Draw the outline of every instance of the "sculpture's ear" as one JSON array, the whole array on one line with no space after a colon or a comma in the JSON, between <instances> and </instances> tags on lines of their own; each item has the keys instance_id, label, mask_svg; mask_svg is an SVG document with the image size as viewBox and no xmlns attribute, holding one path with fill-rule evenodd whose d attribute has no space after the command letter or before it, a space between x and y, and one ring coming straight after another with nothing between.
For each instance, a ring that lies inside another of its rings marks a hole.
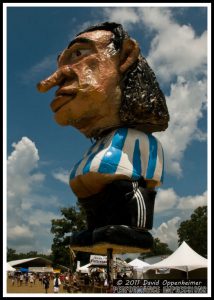
<instances>
[{"instance_id":1,"label":"sculpture's ear","mask_svg":"<svg viewBox=\"0 0 214 300\"><path fill-rule=\"evenodd\" d=\"M122 74L127 71L130 66L134 63L135 63L139 55L140 51L140 49L136 41L132 39L128 38L130 39L125 39L123 42L122 48L120 56L120 71Z\"/></svg>"}]
</instances>

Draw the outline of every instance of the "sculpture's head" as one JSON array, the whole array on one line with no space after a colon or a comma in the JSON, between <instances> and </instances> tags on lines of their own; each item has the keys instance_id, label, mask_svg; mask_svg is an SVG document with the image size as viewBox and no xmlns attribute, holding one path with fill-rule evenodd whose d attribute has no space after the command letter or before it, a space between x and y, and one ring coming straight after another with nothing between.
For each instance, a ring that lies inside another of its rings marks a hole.
<instances>
[{"instance_id":1,"label":"sculpture's head","mask_svg":"<svg viewBox=\"0 0 214 300\"><path fill-rule=\"evenodd\" d=\"M140 52L140 48L135 40L129 37L120 24L106 22L90 27L76 36L76 37L58 57L58 69L49 77L38 84L39 91L44 92L55 86L59 87L55 93L55 97L51 104L51 108L55 115L55 119L57 123L63 126L70 125L75 127L88 137L93 137L97 139L110 129L121 127L132 127L147 132L161 131L166 129L168 125L169 117L164 95L160 89L153 72Z\"/></svg>"}]
</instances>

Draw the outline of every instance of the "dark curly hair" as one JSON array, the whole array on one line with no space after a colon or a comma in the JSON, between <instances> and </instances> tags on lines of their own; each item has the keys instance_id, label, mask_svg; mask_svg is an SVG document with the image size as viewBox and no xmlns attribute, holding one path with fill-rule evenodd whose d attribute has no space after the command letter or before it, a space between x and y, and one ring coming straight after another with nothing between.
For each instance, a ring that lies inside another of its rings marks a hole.
<instances>
[{"instance_id":1,"label":"dark curly hair","mask_svg":"<svg viewBox=\"0 0 214 300\"><path fill-rule=\"evenodd\" d=\"M148 64L145 58L142 54L139 54L138 59L125 73L121 81L122 101L119 113L122 125L134 128L149 133L159 131L163 131L168 127L169 115L164 94L163 93L160 88L153 71ZM77 34L77 36L85 32L97 30L106 30L111 31L114 35L112 41L117 52L121 50L124 39L129 39L130 37L127 32L123 29L122 25L112 22L106 22L98 24L89 27L83 31Z\"/></svg>"}]
</instances>

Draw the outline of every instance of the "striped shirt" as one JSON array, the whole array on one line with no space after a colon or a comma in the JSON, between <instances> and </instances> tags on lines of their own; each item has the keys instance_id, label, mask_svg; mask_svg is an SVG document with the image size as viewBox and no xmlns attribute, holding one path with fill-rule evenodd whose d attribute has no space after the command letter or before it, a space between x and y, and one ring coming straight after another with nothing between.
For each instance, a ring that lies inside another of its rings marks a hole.
<instances>
[{"instance_id":1,"label":"striped shirt","mask_svg":"<svg viewBox=\"0 0 214 300\"><path fill-rule=\"evenodd\" d=\"M83 176L89 172L93 172L105 174L120 174L128 176L132 180L138 180L141 176L146 180L155 180L159 186L163 181L164 163L163 150L161 144L152 134L147 134L137 130L129 128L119 128L93 144L82 158L73 168L70 175L70 181L74 180L76 176Z\"/></svg>"}]
</instances>

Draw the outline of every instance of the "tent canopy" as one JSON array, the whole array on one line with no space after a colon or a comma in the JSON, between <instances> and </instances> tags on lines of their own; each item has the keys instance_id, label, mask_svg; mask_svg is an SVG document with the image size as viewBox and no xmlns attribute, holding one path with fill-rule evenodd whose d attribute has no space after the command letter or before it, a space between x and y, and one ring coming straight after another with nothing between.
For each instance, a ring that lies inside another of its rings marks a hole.
<instances>
[{"instance_id":1,"label":"tent canopy","mask_svg":"<svg viewBox=\"0 0 214 300\"><path fill-rule=\"evenodd\" d=\"M29 258L17 260L9 261L10 265L14 267L22 267L26 268L29 266L47 266L52 265L52 261L49 260L45 258L41 257L35 257L33 258Z\"/></svg>"},{"instance_id":2,"label":"tent canopy","mask_svg":"<svg viewBox=\"0 0 214 300\"><path fill-rule=\"evenodd\" d=\"M12 267L8 262L6 267L7 269L7 271L12 271L10 272L15 271L16 271L16 269Z\"/></svg>"},{"instance_id":3,"label":"tent canopy","mask_svg":"<svg viewBox=\"0 0 214 300\"><path fill-rule=\"evenodd\" d=\"M28 271L28 269L26 268L21 268L18 270L24 273L27 273Z\"/></svg>"},{"instance_id":4,"label":"tent canopy","mask_svg":"<svg viewBox=\"0 0 214 300\"><path fill-rule=\"evenodd\" d=\"M177 250L165 259L157 263L144 268L144 272L145 272L152 269L159 269L163 268L176 269L187 272L190 271L201 268L207 268L207 259L203 257L197 253L190 247L189 247L185 241L176 249Z\"/></svg>"},{"instance_id":5,"label":"tent canopy","mask_svg":"<svg viewBox=\"0 0 214 300\"><path fill-rule=\"evenodd\" d=\"M149 266L149 264L137 258L128 263L128 265L129 265L137 269L142 269L147 266Z\"/></svg>"},{"instance_id":6,"label":"tent canopy","mask_svg":"<svg viewBox=\"0 0 214 300\"><path fill-rule=\"evenodd\" d=\"M89 267L92 265L89 263L83 266L78 268L77 271L80 271L82 273L88 273L89 275Z\"/></svg>"}]
</instances>

